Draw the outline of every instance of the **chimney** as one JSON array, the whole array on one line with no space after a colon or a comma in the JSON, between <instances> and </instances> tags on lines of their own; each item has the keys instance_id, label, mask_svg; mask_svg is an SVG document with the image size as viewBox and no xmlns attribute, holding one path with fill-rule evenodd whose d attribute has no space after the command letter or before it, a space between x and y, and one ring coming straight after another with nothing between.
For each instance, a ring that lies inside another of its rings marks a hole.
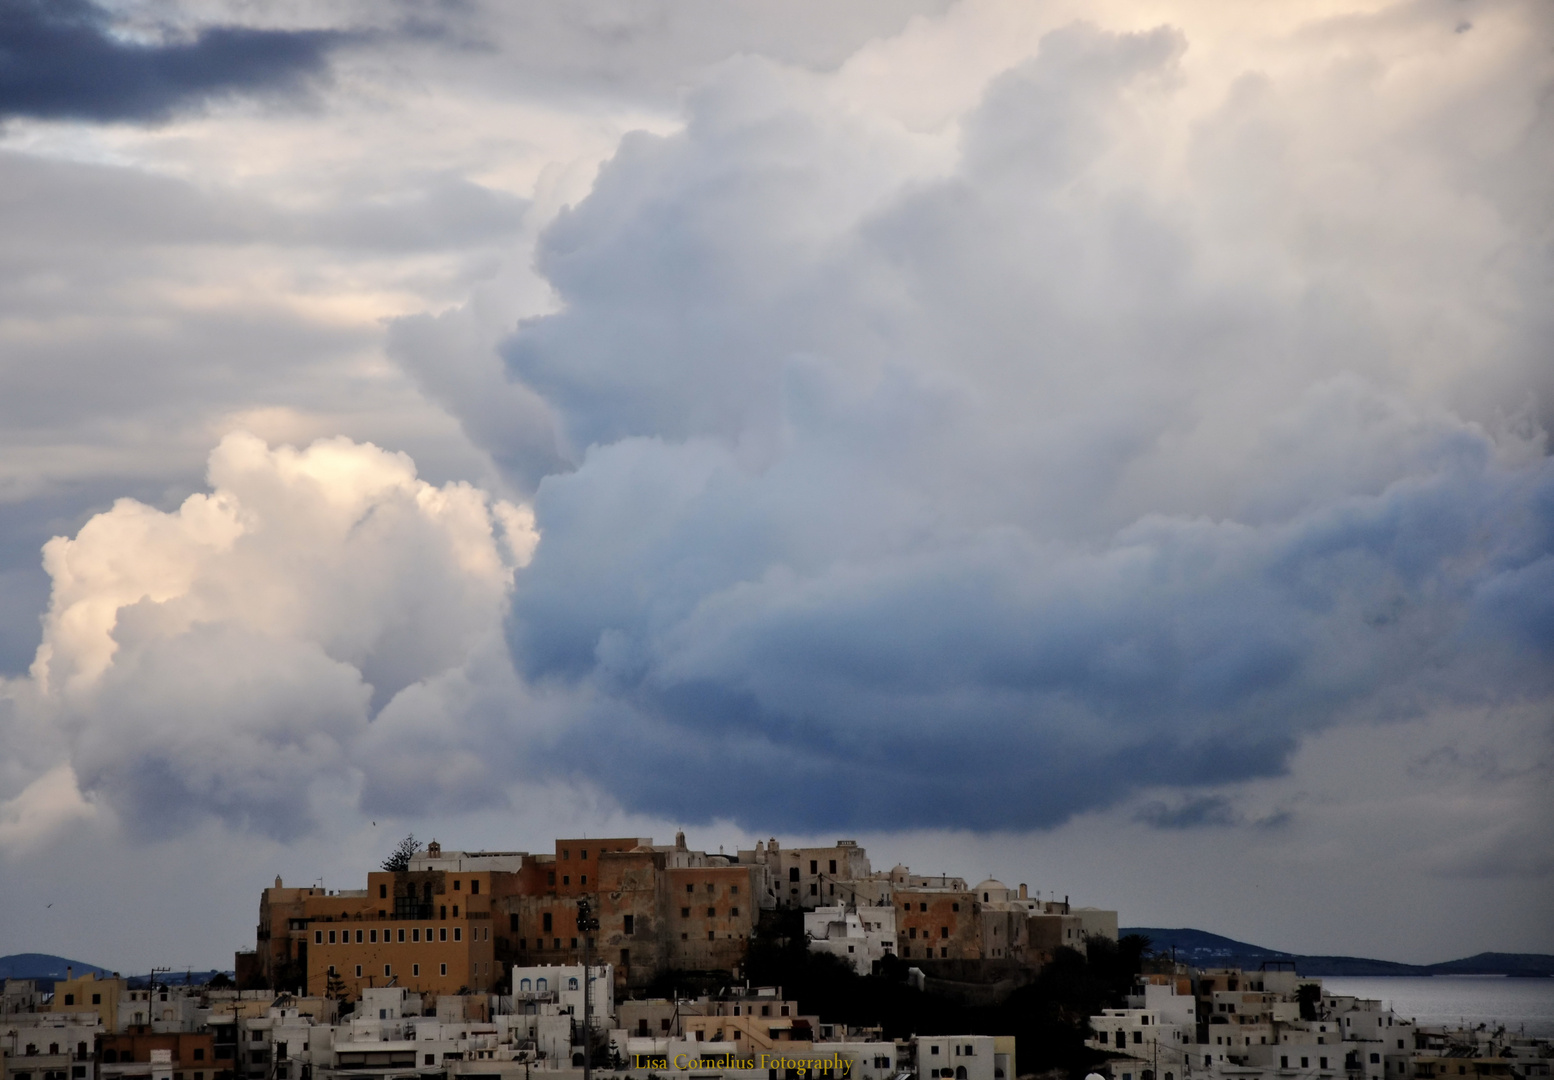
<instances>
[{"instance_id":1,"label":"chimney","mask_svg":"<svg viewBox=\"0 0 1554 1080\"><path fill-rule=\"evenodd\" d=\"M67 965L66 976L66 981L70 981L73 977L72 973L73 971L73 965Z\"/></svg>"},{"instance_id":2,"label":"chimney","mask_svg":"<svg viewBox=\"0 0 1554 1080\"><path fill-rule=\"evenodd\" d=\"M1028 899L1027 883L1021 883L1019 886L1019 899L1023 900Z\"/></svg>"}]
</instances>

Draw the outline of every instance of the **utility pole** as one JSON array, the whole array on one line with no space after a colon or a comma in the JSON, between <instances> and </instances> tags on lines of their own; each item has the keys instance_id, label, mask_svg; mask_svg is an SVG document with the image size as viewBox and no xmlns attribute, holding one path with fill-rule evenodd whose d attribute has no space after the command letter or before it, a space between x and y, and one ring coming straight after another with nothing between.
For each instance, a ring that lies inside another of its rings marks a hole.
<instances>
[{"instance_id":1,"label":"utility pole","mask_svg":"<svg viewBox=\"0 0 1554 1080\"><path fill-rule=\"evenodd\" d=\"M578 904L577 927L583 942L584 979L583 986L583 1031L584 1045L583 1080L592 1080L591 1069L592 1048L591 1031L591 956L592 934L599 929L599 921L592 913L590 903L587 898L581 898Z\"/></svg>"}]
</instances>

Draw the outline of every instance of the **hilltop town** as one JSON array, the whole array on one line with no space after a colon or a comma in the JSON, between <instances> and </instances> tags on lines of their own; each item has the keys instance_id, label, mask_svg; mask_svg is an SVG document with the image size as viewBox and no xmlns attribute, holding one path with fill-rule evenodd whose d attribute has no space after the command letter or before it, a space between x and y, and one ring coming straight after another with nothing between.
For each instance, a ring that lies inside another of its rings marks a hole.
<instances>
[{"instance_id":1,"label":"hilltop town","mask_svg":"<svg viewBox=\"0 0 1554 1080\"><path fill-rule=\"evenodd\" d=\"M235 981L134 987L117 977L70 973L48 990L29 980L9 979L0 998L5 1080L529 1080L606 1072L638 1080L1000 1080L1097 1072L1111 1080L1444 1080L1461 1077L1548 1078L1551 1046L1502 1031L1424 1029L1373 1001L1331 994L1286 963L1258 970L1203 970L1144 952L1141 939L1118 940L1118 914L1018 885L873 869L863 847L844 839L828 847L785 848L775 838L731 855L692 850L681 833L670 846L642 838L560 839L550 852L473 852L407 844L357 889L288 886L279 878L260 895L254 948L235 957ZM800 991L767 979L799 979Z\"/></svg>"}]
</instances>

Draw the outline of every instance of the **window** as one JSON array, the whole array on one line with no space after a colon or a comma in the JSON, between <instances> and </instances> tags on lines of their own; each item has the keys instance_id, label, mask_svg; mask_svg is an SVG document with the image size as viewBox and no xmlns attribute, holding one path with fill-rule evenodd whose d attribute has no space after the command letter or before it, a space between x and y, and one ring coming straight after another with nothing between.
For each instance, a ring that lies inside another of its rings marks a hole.
<instances>
[{"instance_id":1,"label":"window","mask_svg":"<svg viewBox=\"0 0 1554 1080\"><path fill-rule=\"evenodd\" d=\"M380 899L387 898L387 885L383 883L380 883L379 890L379 895Z\"/></svg>"},{"instance_id":2,"label":"window","mask_svg":"<svg viewBox=\"0 0 1554 1080\"><path fill-rule=\"evenodd\" d=\"M716 918L716 911L715 907L707 907L707 918Z\"/></svg>"},{"instance_id":3,"label":"window","mask_svg":"<svg viewBox=\"0 0 1554 1080\"><path fill-rule=\"evenodd\" d=\"M952 911L959 912L960 909L958 901L952 904Z\"/></svg>"},{"instance_id":4,"label":"window","mask_svg":"<svg viewBox=\"0 0 1554 1080\"><path fill-rule=\"evenodd\" d=\"M462 883L461 879L455 879L453 883L453 887L454 891L461 891Z\"/></svg>"},{"instance_id":5,"label":"window","mask_svg":"<svg viewBox=\"0 0 1554 1080\"><path fill-rule=\"evenodd\" d=\"M333 944L336 943L336 931L330 930L328 933L328 937L329 943Z\"/></svg>"},{"instance_id":6,"label":"window","mask_svg":"<svg viewBox=\"0 0 1554 1080\"><path fill-rule=\"evenodd\" d=\"M626 935L632 935L634 932L634 915L628 914L623 917L623 933Z\"/></svg>"},{"instance_id":7,"label":"window","mask_svg":"<svg viewBox=\"0 0 1554 1080\"><path fill-rule=\"evenodd\" d=\"M917 936L917 931L915 927L911 927L908 931L909 938L915 940Z\"/></svg>"},{"instance_id":8,"label":"window","mask_svg":"<svg viewBox=\"0 0 1554 1080\"><path fill-rule=\"evenodd\" d=\"M715 932L710 930L708 932L708 940L711 941L715 940Z\"/></svg>"},{"instance_id":9,"label":"window","mask_svg":"<svg viewBox=\"0 0 1554 1080\"><path fill-rule=\"evenodd\" d=\"M355 943L362 943L364 939L364 931L358 928L355 932Z\"/></svg>"},{"instance_id":10,"label":"window","mask_svg":"<svg viewBox=\"0 0 1554 1080\"><path fill-rule=\"evenodd\" d=\"M355 977L359 978L362 977L363 972L362 965L355 965L355 969L354 971Z\"/></svg>"},{"instance_id":11,"label":"window","mask_svg":"<svg viewBox=\"0 0 1554 1080\"><path fill-rule=\"evenodd\" d=\"M454 941L461 941L461 932L462 928L458 927L454 927Z\"/></svg>"},{"instance_id":12,"label":"window","mask_svg":"<svg viewBox=\"0 0 1554 1080\"><path fill-rule=\"evenodd\" d=\"M412 977L419 977L419 964L412 964Z\"/></svg>"},{"instance_id":13,"label":"window","mask_svg":"<svg viewBox=\"0 0 1554 1080\"><path fill-rule=\"evenodd\" d=\"M1287 1069L1289 1066L1289 1060L1288 1056L1281 1056L1281 1068Z\"/></svg>"},{"instance_id":14,"label":"window","mask_svg":"<svg viewBox=\"0 0 1554 1080\"><path fill-rule=\"evenodd\" d=\"M477 879L472 879L470 883L471 885L471 893L474 895L478 895L480 891L480 881Z\"/></svg>"},{"instance_id":15,"label":"window","mask_svg":"<svg viewBox=\"0 0 1554 1080\"><path fill-rule=\"evenodd\" d=\"M800 869L796 866L792 866L789 871L789 878L790 882L798 882L800 879Z\"/></svg>"},{"instance_id":16,"label":"window","mask_svg":"<svg viewBox=\"0 0 1554 1080\"><path fill-rule=\"evenodd\" d=\"M509 915L510 932L517 932L519 929L519 916L515 913ZM521 944L519 948L523 947Z\"/></svg>"},{"instance_id":17,"label":"window","mask_svg":"<svg viewBox=\"0 0 1554 1080\"><path fill-rule=\"evenodd\" d=\"M809 874L813 875L818 872L818 860L810 860Z\"/></svg>"},{"instance_id":18,"label":"window","mask_svg":"<svg viewBox=\"0 0 1554 1080\"><path fill-rule=\"evenodd\" d=\"M817 883L811 883L809 887L809 891L812 896L818 895L818 887Z\"/></svg>"},{"instance_id":19,"label":"window","mask_svg":"<svg viewBox=\"0 0 1554 1080\"><path fill-rule=\"evenodd\" d=\"M921 912L927 912L927 906L926 902L921 902L919 906Z\"/></svg>"},{"instance_id":20,"label":"window","mask_svg":"<svg viewBox=\"0 0 1554 1080\"><path fill-rule=\"evenodd\" d=\"M323 932L320 930L315 930L315 944L323 944Z\"/></svg>"},{"instance_id":21,"label":"window","mask_svg":"<svg viewBox=\"0 0 1554 1080\"><path fill-rule=\"evenodd\" d=\"M1132 1040L1134 1044L1140 1044L1142 1041L1142 1035L1141 1031L1135 1030L1132 1033Z\"/></svg>"},{"instance_id":22,"label":"window","mask_svg":"<svg viewBox=\"0 0 1554 1080\"><path fill-rule=\"evenodd\" d=\"M101 1005L101 993L94 993L92 996L92 1005ZM1402 1044L1400 1040L1399 1044L1400 1048Z\"/></svg>"},{"instance_id":23,"label":"window","mask_svg":"<svg viewBox=\"0 0 1554 1080\"><path fill-rule=\"evenodd\" d=\"M948 927L944 925L941 929L941 939L948 939Z\"/></svg>"},{"instance_id":24,"label":"window","mask_svg":"<svg viewBox=\"0 0 1554 1080\"><path fill-rule=\"evenodd\" d=\"M447 919L447 906L442 904L439 908L439 919Z\"/></svg>"},{"instance_id":25,"label":"window","mask_svg":"<svg viewBox=\"0 0 1554 1080\"><path fill-rule=\"evenodd\" d=\"M420 942L420 928L413 928L411 932L413 942Z\"/></svg>"},{"instance_id":26,"label":"window","mask_svg":"<svg viewBox=\"0 0 1554 1080\"><path fill-rule=\"evenodd\" d=\"M547 912L542 915L542 927L544 931L549 932L553 930L553 916L551 912Z\"/></svg>"},{"instance_id":27,"label":"window","mask_svg":"<svg viewBox=\"0 0 1554 1080\"><path fill-rule=\"evenodd\" d=\"M1371 1053L1369 1057L1371 1063L1374 1064L1380 1063L1381 1059L1379 1053Z\"/></svg>"},{"instance_id":28,"label":"window","mask_svg":"<svg viewBox=\"0 0 1554 1080\"><path fill-rule=\"evenodd\" d=\"M378 931L374 929L369 932L369 941L375 944L378 940Z\"/></svg>"},{"instance_id":29,"label":"window","mask_svg":"<svg viewBox=\"0 0 1554 1080\"><path fill-rule=\"evenodd\" d=\"M587 881L587 875L580 875L580 884L586 887ZM474 891L478 892L478 888Z\"/></svg>"},{"instance_id":30,"label":"window","mask_svg":"<svg viewBox=\"0 0 1554 1080\"><path fill-rule=\"evenodd\" d=\"M563 885L570 885L570 875L563 875Z\"/></svg>"},{"instance_id":31,"label":"window","mask_svg":"<svg viewBox=\"0 0 1554 1080\"><path fill-rule=\"evenodd\" d=\"M440 963L440 975L445 976L447 975L447 963Z\"/></svg>"},{"instance_id":32,"label":"window","mask_svg":"<svg viewBox=\"0 0 1554 1080\"><path fill-rule=\"evenodd\" d=\"M69 1005L75 1005L75 994L66 994L65 997L64 1004Z\"/></svg>"},{"instance_id":33,"label":"window","mask_svg":"<svg viewBox=\"0 0 1554 1080\"><path fill-rule=\"evenodd\" d=\"M630 960L630 949L623 948L620 952L620 962L621 966L625 967L629 966Z\"/></svg>"},{"instance_id":34,"label":"window","mask_svg":"<svg viewBox=\"0 0 1554 1080\"><path fill-rule=\"evenodd\" d=\"M406 930L403 928L399 928L397 934L397 941L400 943L404 943L406 939Z\"/></svg>"},{"instance_id":35,"label":"window","mask_svg":"<svg viewBox=\"0 0 1554 1080\"><path fill-rule=\"evenodd\" d=\"M731 885L730 888L730 895L738 895L739 891L739 885Z\"/></svg>"},{"instance_id":36,"label":"window","mask_svg":"<svg viewBox=\"0 0 1554 1080\"><path fill-rule=\"evenodd\" d=\"M547 874L547 884L550 886L555 886L556 882L556 875L554 871L549 871Z\"/></svg>"},{"instance_id":37,"label":"window","mask_svg":"<svg viewBox=\"0 0 1554 1080\"><path fill-rule=\"evenodd\" d=\"M690 907L681 907L681 915L682 919L688 919L690 916Z\"/></svg>"},{"instance_id":38,"label":"window","mask_svg":"<svg viewBox=\"0 0 1554 1080\"><path fill-rule=\"evenodd\" d=\"M837 873L837 867L836 860L829 860L829 872L833 874Z\"/></svg>"},{"instance_id":39,"label":"window","mask_svg":"<svg viewBox=\"0 0 1554 1080\"><path fill-rule=\"evenodd\" d=\"M578 946L578 940L575 936L570 939L570 948L575 950Z\"/></svg>"},{"instance_id":40,"label":"window","mask_svg":"<svg viewBox=\"0 0 1554 1080\"><path fill-rule=\"evenodd\" d=\"M447 928L442 926L439 930L439 941L447 941Z\"/></svg>"},{"instance_id":41,"label":"window","mask_svg":"<svg viewBox=\"0 0 1554 1080\"><path fill-rule=\"evenodd\" d=\"M563 849L563 860L570 860L570 849Z\"/></svg>"},{"instance_id":42,"label":"window","mask_svg":"<svg viewBox=\"0 0 1554 1080\"><path fill-rule=\"evenodd\" d=\"M383 970L384 977L390 977L392 974L391 965L385 964Z\"/></svg>"},{"instance_id":43,"label":"window","mask_svg":"<svg viewBox=\"0 0 1554 1080\"><path fill-rule=\"evenodd\" d=\"M1301 1068L1309 1068L1309 1058L1305 1057L1301 1057Z\"/></svg>"},{"instance_id":44,"label":"window","mask_svg":"<svg viewBox=\"0 0 1554 1080\"><path fill-rule=\"evenodd\" d=\"M739 915L739 907L732 907L730 910L730 917L735 917L736 919Z\"/></svg>"},{"instance_id":45,"label":"window","mask_svg":"<svg viewBox=\"0 0 1554 1080\"><path fill-rule=\"evenodd\" d=\"M1322 1056L1319 1060L1319 1068L1324 1069L1328 1069L1328 1059ZM1458 1071L1465 1072L1465 1068L1462 1068Z\"/></svg>"}]
</instances>

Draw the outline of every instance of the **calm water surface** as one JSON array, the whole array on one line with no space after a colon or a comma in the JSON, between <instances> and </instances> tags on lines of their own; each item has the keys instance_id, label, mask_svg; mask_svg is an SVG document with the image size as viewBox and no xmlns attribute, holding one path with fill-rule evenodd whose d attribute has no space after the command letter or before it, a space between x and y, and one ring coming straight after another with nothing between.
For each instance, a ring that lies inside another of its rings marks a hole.
<instances>
[{"instance_id":1,"label":"calm water surface","mask_svg":"<svg viewBox=\"0 0 1554 1080\"><path fill-rule=\"evenodd\" d=\"M1425 1025L1489 1024L1491 1029L1503 1023L1512 1034L1524 1030L1531 1037L1554 1038L1554 978L1511 978L1487 976L1322 978L1322 986L1331 993L1383 1000L1399 1015Z\"/></svg>"}]
</instances>

